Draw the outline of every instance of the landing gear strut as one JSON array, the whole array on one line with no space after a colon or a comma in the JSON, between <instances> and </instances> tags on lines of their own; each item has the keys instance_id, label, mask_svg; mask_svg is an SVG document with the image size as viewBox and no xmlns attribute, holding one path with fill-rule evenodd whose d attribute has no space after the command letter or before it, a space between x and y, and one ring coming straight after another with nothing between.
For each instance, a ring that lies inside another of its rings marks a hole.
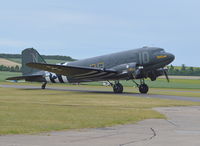
<instances>
[{"instance_id":1,"label":"landing gear strut","mask_svg":"<svg viewBox=\"0 0 200 146\"><path fill-rule=\"evenodd\" d=\"M122 84L118 83L113 85L113 89L114 93L122 93L123 92L123 88Z\"/></svg>"},{"instance_id":2,"label":"landing gear strut","mask_svg":"<svg viewBox=\"0 0 200 146\"><path fill-rule=\"evenodd\" d=\"M47 82L44 82L41 87L41 89L45 89L46 87Z\"/></svg>"},{"instance_id":3,"label":"landing gear strut","mask_svg":"<svg viewBox=\"0 0 200 146\"><path fill-rule=\"evenodd\" d=\"M149 88L147 84L146 85L144 79L141 79L140 82L140 84L139 84L133 80L133 81L137 86L139 89L140 93L145 94L149 91Z\"/></svg>"}]
</instances>

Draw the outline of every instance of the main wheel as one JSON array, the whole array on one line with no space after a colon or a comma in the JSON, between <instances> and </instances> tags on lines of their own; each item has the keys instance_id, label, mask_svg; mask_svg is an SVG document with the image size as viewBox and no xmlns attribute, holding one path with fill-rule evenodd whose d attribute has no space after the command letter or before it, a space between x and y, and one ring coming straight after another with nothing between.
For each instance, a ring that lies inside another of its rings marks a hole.
<instances>
[{"instance_id":1,"label":"main wheel","mask_svg":"<svg viewBox=\"0 0 200 146\"><path fill-rule=\"evenodd\" d=\"M146 84L141 84L139 87L139 89L140 93L145 94L148 92L149 88Z\"/></svg>"},{"instance_id":2,"label":"main wheel","mask_svg":"<svg viewBox=\"0 0 200 146\"><path fill-rule=\"evenodd\" d=\"M113 89L114 93L122 93L123 92L123 88L122 84L118 83L116 84L114 84Z\"/></svg>"}]
</instances>

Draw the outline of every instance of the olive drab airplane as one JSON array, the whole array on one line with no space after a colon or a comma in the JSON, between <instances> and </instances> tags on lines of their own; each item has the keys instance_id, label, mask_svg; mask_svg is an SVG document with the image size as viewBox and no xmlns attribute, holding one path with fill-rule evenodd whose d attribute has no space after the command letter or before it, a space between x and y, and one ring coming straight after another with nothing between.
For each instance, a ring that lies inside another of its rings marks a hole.
<instances>
[{"instance_id":1,"label":"olive drab airplane","mask_svg":"<svg viewBox=\"0 0 200 146\"><path fill-rule=\"evenodd\" d=\"M169 64L173 61L175 57L173 54L165 52L163 48L149 47L145 47L137 49L131 50L101 56L85 59L76 61L57 64L47 64L41 56L35 49L31 48L26 49L22 51L22 76L16 77L7 78L7 80L23 80L33 82L43 82L41 89L45 89L47 82L56 83L78 83L82 82L103 81L108 81L113 88L114 93L123 93L123 85L118 81L123 80L132 80L136 84L139 89L140 93L148 93L149 88L144 79L149 78L154 82L160 75L165 75L168 82L169 82L167 71L164 67ZM135 82L136 78L140 80L140 83ZM113 80L115 82L109 82Z\"/></svg>"}]
</instances>

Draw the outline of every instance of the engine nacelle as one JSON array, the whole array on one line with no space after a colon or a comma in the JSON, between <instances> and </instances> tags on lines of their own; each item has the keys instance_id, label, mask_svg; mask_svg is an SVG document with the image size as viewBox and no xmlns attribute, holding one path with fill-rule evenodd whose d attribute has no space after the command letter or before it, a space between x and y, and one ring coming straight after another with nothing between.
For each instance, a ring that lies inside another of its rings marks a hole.
<instances>
[{"instance_id":1,"label":"engine nacelle","mask_svg":"<svg viewBox=\"0 0 200 146\"><path fill-rule=\"evenodd\" d=\"M135 72L135 76L134 77L135 79L148 78L148 77L152 80L150 81L155 81L157 78L158 77L165 74L164 73L164 72L162 68L160 69L155 70L147 71L142 68L140 68L138 67Z\"/></svg>"},{"instance_id":2,"label":"engine nacelle","mask_svg":"<svg viewBox=\"0 0 200 146\"><path fill-rule=\"evenodd\" d=\"M117 71L123 75L128 75L127 79L137 79L148 78L148 77L153 81L155 81L159 76L164 75L164 71L167 71L163 69L163 68L151 70L149 71L150 70L146 70L141 66L137 66L137 64L135 63L126 63L128 64L123 64L116 66L113 68L111 68Z\"/></svg>"},{"instance_id":3,"label":"engine nacelle","mask_svg":"<svg viewBox=\"0 0 200 146\"><path fill-rule=\"evenodd\" d=\"M122 64L117 66L111 69L113 69L117 71L122 74L128 74L129 79L133 79L135 75L136 67L136 63L129 63L125 64Z\"/></svg>"},{"instance_id":4,"label":"engine nacelle","mask_svg":"<svg viewBox=\"0 0 200 146\"><path fill-rule=\"evenodd\" d=\"M156 69L158 70L153 70L149 72L148 71L147 77L148 77L152 80L150 81L155 81L157 78L158 77L162 75L164 75L164 73L163 69Z\"/></svg>"}]
</instances>

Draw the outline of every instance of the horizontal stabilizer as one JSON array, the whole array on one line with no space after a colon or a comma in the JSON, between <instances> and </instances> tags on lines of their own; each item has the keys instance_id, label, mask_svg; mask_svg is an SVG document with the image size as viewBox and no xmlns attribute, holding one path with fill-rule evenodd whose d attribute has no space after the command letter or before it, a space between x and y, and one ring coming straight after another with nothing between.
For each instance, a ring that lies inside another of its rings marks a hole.
<instances>
[{"instance_id":1,"label":"horizontal stabilizer","mask_svg":"<svg viewBox=\"0 0 200 146\"><path fill-rule=\"evenodd\" d=\"M41 75L30 75L28 76L23 76L11 77L5 79L7 80L27 80L35 78L44 77Z\"/></svg>"}]
</instances>

